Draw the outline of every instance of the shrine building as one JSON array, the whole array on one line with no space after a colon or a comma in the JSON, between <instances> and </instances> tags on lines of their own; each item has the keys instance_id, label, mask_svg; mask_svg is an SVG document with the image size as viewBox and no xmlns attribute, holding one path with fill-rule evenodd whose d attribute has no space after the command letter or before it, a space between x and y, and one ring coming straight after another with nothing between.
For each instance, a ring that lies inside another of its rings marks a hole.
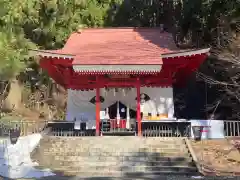
<instances>
[{"instance_id":1,"label":"shrine building","mask_svg":"<svg viewBox=\"0 0 240 180\"><path fill-rule=\"evenodd\" d=\"M67 89L68 94L66 115L65 120L73 123L76 128L79 122L79 130L83 131L94 130L96 136L106 133L113 132L134 132L140 136L143 132L142 123L149 124L169 122L176 123L179 121L174 114L174 107L173 86L184 86L193 72L197 70L204 61L208 55L210 49L179 50L176 46L173 39L172 34L162 31L158 28L90 28L80 30L71 34L65 45L62 49L54 50L31 50L32 53L40 58L40 65L55 82Z\"/></svg>"}]
</instances>

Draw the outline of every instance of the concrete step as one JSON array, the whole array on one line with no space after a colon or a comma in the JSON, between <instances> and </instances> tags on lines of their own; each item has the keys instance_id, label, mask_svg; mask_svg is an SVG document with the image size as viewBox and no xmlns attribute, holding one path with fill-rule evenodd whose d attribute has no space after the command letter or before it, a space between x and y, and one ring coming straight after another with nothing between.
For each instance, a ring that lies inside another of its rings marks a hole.
<instances>
[{"instance_id":1,"label":"concrete step","mask_svg":"<svg viewBox=\"0 0 240 180\"><path fill-rule=\"evenodd\" d=\"M98 137L99 139L97 140L96 138L95 140L86 138L73 138L69 137L68 140L66 138L62 137L57 139L55 138L49 139L43 139L42 138L41 143L58 144L64 144L68 143L80 146L83 144L97 145L98 143L95 142L101 142L102 144L109 145L115 144L116 145L120 145L128 143L135 144L139 146L150 145L155 145L168 144L173 145L171 144L176 144L176 145L184 143L184 140L181 139L177 140L169 140L155 139L143 138L141 139L137 138L134 140L129 140L127 136L125 139L120 139L117 137L114 139L102 139L102 137Z\"/></svg>"},{"instance_id":2,"label":"concrete step","mask_svg":"<svg viewBox=\"0 0 240 180\"><path fill-rule=\"evenodd\" d=\"M45 159L43 158L48 158L53 160L66 161L70 161L74 162L75 161L80 162L84 161L93 162L105 161L106 163L107 161L114 162L126 162L145 161L174 161L180 159L188 161L192 160L192 159L191 155L186 153L187 154L164 154L158 155L140 156L136 155L130 156L117 156L119 155L111 156L88 156L90 155L83 156L85 155L80 156L76 155L76 156L57 155L49 154L38 154L38 158Z\"/></svg>"},{"instance_id":3,"label":"concrete step","mask_svg":"<svg viewBox=\"0 0 240 180\"><path fill-rule=\"evenodd\" d=\"M147 137L129 136L104 136L100 137L98 136L94 136L76 137L62 137L50 136L46 136L44 139L44 141L55 141L60 139L61 140L83 140L89 141L94 140L92 141L101 140L114 140L115 142L116 138L118 141L124 140L124 141L128 140L137 141L150 141L152 140L157 141L155 140L162 141L167 141L171 142L172 141L177 141L182 140L185 138L177 137Z\"/></svg>"},{"instance_id":4,"label":"concrete step","mask_svg":"<svg viewBox=\"0 0 240 180\"><path fill-rule=\"evenodd\" d=\"M149 138L133 137L119 137L47 137L41 140L40 145L35 156L32 157L38 162L40 166L64 173L64 174L86 176L90 177L95 176L122 176L128 174L127 176L136 176L144 174L149 176L154 175L172 174L195 175L197 174L197 169L183 139L175 138L165 138L153 137Z\"/></svg>"},{"instance_id":5,"label":"concrete step","mask_svg":"<svg viewBox=\"0 0 240 180\"><path fill-rule=\"evenodd\" d=\"M175 159L168 161L150 161L146 162L147 165L152 166L184 166L191 167L195 167L195 163L193 162L191 158L187 159L189 160L186 159L182 161L174 160Z\"/></svg>"},{"instance_id":6,"label":"concrete step","mask_svg":"<svg viewBox=\"0 0 240 180\"><path fill-rule=\"evenodd\" d=\"M106 149L120 150L124 151L128 151L132 149L140 149L138 150L143 151L146 149L155 149L153 148L162 149L175 149L182 148L186 147L186 145L181 143L177 144L169 144L166 142L167 143L157 144L135 144L130 142L128 143L114 144L108 143L110 144L102 144L102 147L101 144L88 144L84 143L77 145L73 145L67 143L67 142L65 143L59 143L51 144L51 146L48 145L48 148L52 148L71 149L80 149L85 151L93 149L97 150L101 149L105 150ZM45 144L41 144L40 142L40 146L45 146Z\"/></svg>"},{"instance_id":7,"label":"concrete step","mask_svg":"<svg viewBox=\"0 0 240 180\"><path fill-rule=\"evenodd\" d=\"M51 152L60 151L65 151L72 152L70 151L77 152L75 151L84 152L100 152L98 151L105 152L143 152L150 152L167 151L172 151L187 150L186 146L173 146L175 147L163 146L164 147L159 146L157 147L149 146L146 148L140 148L136 147L132 148L125 148L125 149L121 147L107 146L100 148L90 147L86 147L84 146L80 147L74 146L76 147L70 147L62 146L58 147L53 145L52 147L46 148L44 147L46 146L40 146L40 148L43 147L47 152L47 150Z\"/></svg>"},{"instance_id":8,"label":"concrete step","mask_svg":"<svg viewBox=\"0 0 240 180\"><path fill-rule=\"evenodd\" d=\"M182 151L177 151L153 152L100 152L102 151L96 152L67 152L69 151L63 152L58 152L60 151L54 152L45 151L41 154L45 156L47 155L60 156L69 156L88 157L88 156L95 157L100 157L98 156L105 157L120 157L118 156L127 157L160 157L162 156L167 157L165 156L173 157L178 156L183 157L190 156L189 152L185 151L181 152Z\"/></svg>"},{"instance_id":9,"label":"concrete step","mask_svg":"<svg viewBox=\"0 0 240 180\"><path fill-rule=\"evenodd\" d=\"M57 143L66 142L69 140L72 142L77 142L75 141L86 143L95 144L96 141L99 141L105 144L115 143L118 144L115 142L133 142L134 144L138 144L140 141L142 144L145 143L152 144L152 142L161 143L163 143L168 142L169 144L178 143L183 141L183 139L171 138L163 138L159 137L153 138L155 137L151 137L143 138L145 137L140 137L132 136L134 137L122 136L114 136L112 137L56 137L46 138L41 142L45 142L49 143L49 142L53 143Z\"/></svg>"},{"instance_id":10,"label":"concrete step","mask_svg":"<svg viewBox=\"0 0 240 180\"><path fill-rule=\"evenodd\" d=\"M89 163L96 162L119 162L117 163L124 162L190 162L192 161L192 157L157 157L159 158L153 157L117 157L119 156L113 157L75 157L66 158L55 156L51 156L53 160L59 161L70 162L91 162ZM42 156L45 157L50 157L48 156Z\"/></svg>"},{"instance_id":11,"label":"concrete step","mask_svg":"<svg viewBox=\"0 0 240 180\"><path fill-rule=\"evenodd\" d=\"M128 165L118 166L99 166L101 165L86 166L82 165L82 166L75 167L69 166L64 166L53 168L56 170L66 171L71 170L82 171L89 172L97 170L102 171L113 171L132 172L152 172L163 171L180 172L196 172L197 170L197 168L196 167L178 166L147 166L143 165L139 166L132 166Z\"/></svg>"},{"instance_id":12,"label":"concrete step","mask_svg":"<svg viewBox=\"0 0 240 180\"><path fill-rule=\"evenodd\" d=\"M112 145L114 145L113 144L122 146L123 144L127 144L129 143L140 146L143 145L152 145L157 144L155 145L168 144L181 144L183 141L183 139L173 138L162 138L158 137L154 138L150 138L132 137L121 137L117 136L115 137L55 137L47 138L41 141L42 143L57 144L74 144L75 146L88 145L86 144L93 146L97 144Z\"/></svg>"},{"instance_id":13,"label":"concrete step","mask_svg":"<svg viewBox=\"0 0 240 180\"><path fill-rule=\"evenodd\" d=\"M84 166L101 165L112 165L110 166L120 165L118 166L124 165L139 166L137 165L158 166L178 166L176 165L185 166L194 166L194 164L191 157L183 158L185 157L177 157L173 158L165 157L161 157L157 159L147 158L146 157L142 158L134 158L130 157L129 159L125 159L120 157L118 158L107 157L104 159L103 157L97 158L99 159L86 157L85 158L81 157L69 158L60 157L48 156L44 156L41 158L32 159L37 162L38 162L39 165L51 166L55 166L60 167L64 165L76 167L84 165Z\"/></svg>"},{"instance_id":14,"label":"concrete step","mask_svg":"<svg viewBox=\"0 0 240 180\"><path fill-rule=\"evenodd\" d=\"M155 180L157 176L168 175L178 175L177 178L178 180L179 175L190 176L199 175L199 173L197 172L182 172L166 171L154 171L150 172L125 172L124 175L130 178L131 177L148 177L152 176L155 177Z\"/></svg>"},{"instance_id":15,"label":"concrete step","mask_svg":"<svg viewBox=\"0 0 240 180\"><path fill-rule=\"evenodd\" d=\"M82 166L120 166L128 165L133 166L139 166L143 165L148 166L182 166L193 167L194 165L194 163L193 162L189 160L190 161L92 161L65 161L55 160L49 162L49 165L53 164L57 166L71 166L75 167Z\"/></svg>"},{"instance_id":16,"label":"concrete step","mask_svg":"<svg viewBox=\"0 0 240 180\"><path fill-rule=\"evenodd\" d=\"M189 176L198 175L199 173L195 171L187 171L189 172L183 171L173 171L169 170L163 171L134 171L136 172L128 171L112 171L104 170L86 171L76 170L74 169L64 170L60 168L61 169L56 169L56 171L61 172L63 172L65 176L73 176L77 175L79 177L110 177L108 176L115 177L126 177L130 178L132 177L135 179L134 177L138 177L140 178L152 176L161 175L182 175Z\"/></svg>"},{"instance_id":17,"label":"concrete step","mask_svg":"<svg viewBox=\"0 0 240 180\"><path fill-rule=\"evenodd\" d=\"M87 177L87 179L106 180L129 180L136 179L141 180L146 179L151 180L155 179L160 180L164 180L173 179L182 180L191 179L193 175L194 176L200 176L200 174L198 173L184 173L164 172L153 172L149 173L143 172L134 172L136 173L130 172L101 172L103 173L97 172L74 172L69 171L71 172L64 172L64 176L68 178L64 179L65 180L72 176L77 177L77 179L80 179L85 180ZM60 173L61 176L63 173Z\"/></svg>"},{"instance_id":18,"label":"concrete step","mask_svg":"<svg viewBox=\"0 0 240 180\"><path fill-rule=\"evenodd\" d=\"M99 149L101 148L97 148L91 147L93 148L79 147L75 146L74 148L66 147L57 147L53 145L53 147L47 148L46 149L44 145L44 151L55 152L63 152L61 151L68 152L77 152L75 151L82 152L104 152L108 153L115 152L136 152L157 152L170 151L174 152L175 151L187 151L187 150L186 146L176 146L172 147L166 146L161 147L159 146L153 146L155 147L150 146L146 148L143 148L127 149L111 147L106 147Z\"/></svg>"},{"instance_id":19,"label":"concrete step","mask_svg":"<svg viewBox=\"0 0 240 180\"><path fill-rule=\"evenodd\" d=\"M194 173L198 172L197 168L195 167L187 166L183 166L177 165L179 166L150 166L146 167L146 171L150 171L150 172L154 171L155 172L159 172L163 171L164 172L168 171L175 172L180 172L184 173L184 172L188 173L190 172Z\"/></svg>"}]
</instances>

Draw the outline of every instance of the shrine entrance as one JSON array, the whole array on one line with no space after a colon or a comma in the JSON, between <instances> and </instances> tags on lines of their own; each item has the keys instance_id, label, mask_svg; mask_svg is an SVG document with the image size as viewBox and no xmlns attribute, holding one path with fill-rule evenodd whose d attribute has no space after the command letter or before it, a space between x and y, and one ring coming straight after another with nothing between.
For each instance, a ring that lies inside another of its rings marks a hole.
<instances>
[{"instance_id":1,"label":"shrine entrance","mask_svg":"<svg viewBox=\"0 0 240 180\"><path fill-rule=\"evenodd\" d=\"M100 114L100 124L101 134L104 135L135 135L136 133L137 111L137 102L135 96L136 96L136 92L131 88L105 88L103 93L106 98L107 103L106 101L103 105L103 106L107 106ZM106 104L110 104L109 106L105 105ZM104 98L101 95L102 99Z\"/></svg>"}]
</instances>

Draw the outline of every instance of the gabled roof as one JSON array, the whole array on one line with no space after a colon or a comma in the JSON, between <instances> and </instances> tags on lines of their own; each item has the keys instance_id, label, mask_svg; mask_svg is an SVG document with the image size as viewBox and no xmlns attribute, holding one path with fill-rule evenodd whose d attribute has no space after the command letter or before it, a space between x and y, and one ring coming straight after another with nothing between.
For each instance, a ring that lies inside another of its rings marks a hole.
<instances>
[{"instance_id":1,"label":"gabled roof","mask_svg":"<svg viewBox=\"0 0 240 180\"><path fill-rule=\"evenodd\" d=\"M45 52L45 55L52 52L54 57L58 55L62 57L64 54L68 57L72 56L73 60L73 65L92 65L107 64L111 65L124 64L162 64L161 54L173 52L177 50L176 46L174 42L171 34L166 32L162 32L157 28L95 28L93 29L84 29L81 31L71 34L64 47L60 50L48 51Z\"/></svg>"},{"instance_id":2,"label":"gabled roof","mask_svg":"<svg viewBox=\"0 0 240 180\"><path fill-rule=\"evenodd\" d=\"M96 28L94 29L84 29L81 31L71 34L64 47L58 50L32 50L31 52L40 57L40 66L47 71L50 76L58 83L66 87L80 89L88 87L95 88L96 85L88 82L83 80L86 75L123 74L136 74L140 76L151 75L155 76L151 82L142 85L151 86L159 86L163 85L171 86L174 80L179 83L186 82L186 80L201 64L206 58L210 48L193 50L178 50L170 33L162 32L157 28ZM112 84L107 85L112 86Z\"/></svg>"}]
</instances>

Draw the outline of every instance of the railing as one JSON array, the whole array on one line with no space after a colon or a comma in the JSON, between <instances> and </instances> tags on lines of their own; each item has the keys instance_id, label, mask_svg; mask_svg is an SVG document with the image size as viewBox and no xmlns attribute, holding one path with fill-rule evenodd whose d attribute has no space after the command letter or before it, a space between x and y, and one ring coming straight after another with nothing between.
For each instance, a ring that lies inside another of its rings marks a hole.
<instances>
[{"instance_id":1,"label":"railing","mask_svg":"<svg viewBox=\"0 0 240 180\"><path fill-rule=\"evenodd\" d=\"M94 128L90 129L89 130L85 122L77 122L77 128L75 122L57 121L54 122L50 122L47 127L51 129L50 130L47 135L56 136L95 136L96 134L95 130ZM120 120L118 123L117 120L111 120L107 119L105 120L101 120L100 125L100 134L103 135L122 135L129 136L136 135L136 126L135 121L131 121L133 122L129 124L129 127L126 126L126 120Z\"/></svg>"},{"instance_id":2,"label":"railing","mask_svg":"<svg viewBox=\"0 0 240 180\"><path fill-rule=\"evenodd\" d=\"M147 122L143 122L142 125L142 136L145 137L188 137L190 134L190 122L187 122L177 123L173 121L171 122ZM127 120L111 120L107 119L109 120L101 120L100 127L100 131L101 135L105 136L109 135L114 136L134 136L138 134L137 124L135 120L131 120L128 122L125 121ZM75 127L74 122L55 122L53 123L48 125L51 129L49 133L47 134L54 136L96 136L95 129L87 129L86 127L86 123L79 123L79 125L78 129L75 129ZM129 123L128 126L126 123Z\"/></svg>"},{"instance_id":3,"label":"railing","mask_svg":"<svg viewBox=\"0 0 240 180\"><path fill-rule=\"evenodd\" d=\"M145 137L189 137L190 135L190 122L183 122L179 123L175 122L145 122L147 123L142 123L142 136Z\"/></svg>"},{"instance_id":4,"label":"railing","mask_svg":"<svg viewBox=\"0 0 240 180\"><path fill-rule=\"evenodd\" d=\"M53 128L48 134L48 135L55 136L78 136L76 137L85 136L83 137L88 136L95 136L96 134L95 129L85 130L84 131L71 129L67 131L60 128Z\"/></svg>"},{"instance_id":5,"label":"railing","mask_svg":"<svg viewBox=\"0 0 240 180\"><path fill-rule=\"evenodd\" d=\"M240 136L240 121L224 121L224 132L226 137L233 137Z\"/></svg>"},{"instance_id":6,"label":"railing","mask_svg":"<svg viewBox=\"0 0 240 180\"><path fill-rule=\"evenodd\" d=\"M21 136L25 136L31 134L38 133L42 132L45 127L46 127L48 122L46 121L23 121L25 120L20 121L8 120L1 121L1 118L0 120L0 137L7 137L9 136L11 132L19 132L20 137Z\"/></svg>"},{"instance_id":7,"label":"railing","mask_svg":"<svg viewBox=\"0 0 240 180\"><path fill-rule=\"evenodd\" d=\"M119 120L113 119L110 120L108 119L104 120L102 120L100 125L101 133L104 135L135 135L136 133L136 121L134 120L128 120L128 121L123 119Z\"/></svg>"},{"instance_id":8,"label":"railing","mask_svg":"<svg viewBox=\"0 0 240 180\"><path fill-rule=\"evenodd\" d=\"M49 122L47 128L50 129L48 133L48 135L53 136L95 136L95 129L87 129L86 127L86 123L82 123L78 122L78 126L80 126L76 129L74 121L70 122L64 121L52 121L54 122Z\"/></svg>"},{"instance_id":9,"label":"railing","mask_svg":"<svg viewBox=\"0 0 240 180\"><path fill-rule=\"evenodd\" d=\"M44 129L49 128L48 135L57 136L95 136L95 129L87 129L85 125L79 129L74 129L74 122L67 122L61 121L49 123L48 121L19 121L7 120L1 121L0 119L0 137L8 137L12 131L19 131L20 136L24 136L35 133L41 133ZM142 136L145 137L188 137L192 134L190 133L191 129L190 122L183 122L179 123L173 122L142 122ZM101 135L118 135L133 136L138 134L137 123L135 124L133 120L129 125L126 125L124 121L115 122L115 120L102 120L100 124L100 129ZM225 137L240 137L240 121L231 121L223 120L224 128L224 133ZM211 130L215 129L210 127L210 131Z\"/></svg>"}]
</instances>

